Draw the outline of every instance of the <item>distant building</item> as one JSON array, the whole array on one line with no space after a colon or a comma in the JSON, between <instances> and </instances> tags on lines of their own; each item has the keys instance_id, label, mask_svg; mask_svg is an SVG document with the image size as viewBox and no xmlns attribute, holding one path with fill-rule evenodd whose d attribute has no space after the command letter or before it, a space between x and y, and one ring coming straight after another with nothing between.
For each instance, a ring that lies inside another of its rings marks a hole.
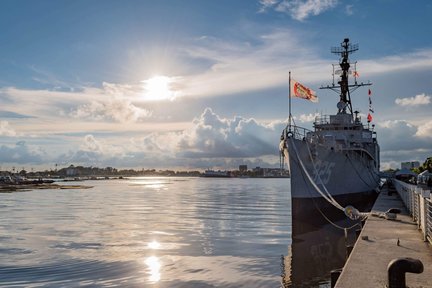
<instances>
[{"instance_id":1,"label":"distant building","mask_svg":"<svg viewBox=\"0 0 432 288\"><path fill-rule=\"evenodd\" d=\"M242 172L247 172L248 168L247 169L247 165L239 165L239 171Z\"/></svg>"},{"instance_id":2,"label":"distant building","mask_svg":"<svg viewBox=\"0 0 432 288\"><path fill-rule=\"evenodd\" d=\"M410 162L402 162L401 165L401 169L408 169L419 168L420 166L420 162L418 161L412 161Z\"/></svg>"},{"instance_id":3,"label":"distant building","mask_svg":"<svg viewBox=\"0 0 432 288\"><path fill-rule=\"evenodd\" d=\"M260 177L264 176L264 169L258 166L254 168L253 171L254 172L256 176Z\"/></svg>"}]
</instances>

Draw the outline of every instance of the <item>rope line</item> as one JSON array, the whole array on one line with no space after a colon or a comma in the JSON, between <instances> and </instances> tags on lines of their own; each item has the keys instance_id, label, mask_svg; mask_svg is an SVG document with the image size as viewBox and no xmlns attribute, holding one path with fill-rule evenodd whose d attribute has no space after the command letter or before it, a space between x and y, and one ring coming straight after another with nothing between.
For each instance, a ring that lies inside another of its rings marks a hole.
<instances>
[{"instance_id":1,"label":"rope line","mask_svg":"<svg viewBox=\"0 0 432 288\"><path fill-rule=\"evenodd\" d=\"M309 198L311 199L314 205L317 210L329 224L333 226L338 229L345 230L345 229L349 230L357 226L360 226L361 228L361 224L360 223L356 223L353 225L348 227L344 227L337 224L328 218L324 213L316 202L314 197ZM307 182L305 176L305 174L303 170L300 171L305 184ZM312 196L308 187L306 188L310 195ZM363 221L364 219L360 220Z\"/></svg>"},{"instance_id":2,"label":"rope line","mask_svg":"<svg viewBox=\"0 0 432 288\"><path fill-rule=\"evenodd\" d=\"M315 189L325 200L331 204L336 208L344 212L349 218L353 220L357 220L360 218L363 220L369 216L369 213L360 212L355 208L351 206L343 207L334 199L328 191L323 182L313 162L312 156L309 147L307 143L308 152L311 158L312 163L315 173L320 181L322 186L326 193L323 192L317 185L308 172L302 160L301 159L293 139L289 137L290 141L299 163L302 169L302 175L304 179L303 171L310 183ZM322 212L318 207L316 207L326 220L330 223L336 227L339 226L329 220ZM357 174L359 173L354 169ZM359 178L364 181L361 177Z\"/></svg>"},{"instance_id":3,"label":"rope line","mask_svg":"<svg viewBox=\"0 0 432 288\"><path fill-rule=\"evenodd\" d=\"M330 197L321 191L321 190L316 184L308 172L302 161L300 157L293 139L291 138L290 138L292 146L297 157L299 163L302 169L307 177L309 181L318 193L331 204L338 209L344 211L344 209L337 201L336 202L332 196L330 199ZM325 189L328 195L330 193ZM313 164L313 166L315 170L315 166ZM323 185L322 183L323 187L326 187ZM316 174L316 169L315 172Z\"/></svg>"},{"instance_id":4,"label":"rope line","mask_svg":"<svg viewBox=\"0 0 432 288\"><path fill-rule=\"evenodd\" d=\"M315 175L317 175L319 182L320 180L321 185L328 196L331 200L339 206L341 210L345 210L344 209L333 197L329 192L326 187L321 178L320 173L318 173L316 166L313 159L309 145L309 144L306 140L306 145L312 165L314 169Z\"/></svg>"}]
</instances>

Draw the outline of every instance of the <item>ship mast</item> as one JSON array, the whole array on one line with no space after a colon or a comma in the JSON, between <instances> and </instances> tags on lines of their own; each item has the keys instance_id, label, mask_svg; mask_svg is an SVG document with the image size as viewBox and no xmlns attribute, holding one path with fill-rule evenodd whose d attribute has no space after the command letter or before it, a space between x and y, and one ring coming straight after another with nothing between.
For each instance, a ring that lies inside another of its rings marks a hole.
<instances>
[{"instance_id":1,"label":"ship mast","mask_svg":"<svg viewBox=\"0 0 432 288\"><path fill-rule=\"evenodd\" d=\"M333 65L333 82L331 86L329 85L320 87L320 89L329 89L339 94L340 94L340 100L337 105L338 110L338 114L347 114L347 108L349 114L351 114L354 120L354 112L352 108L351 93L359 87L373 85L370 83L357 83L357 74L356 69L353 74L354 80L354 84L349 84L349 74L351 74L351 69L350 71L351 64L349 59L349 55L353 53L359 49L357 44L350 44L348 38L345 38L339 47L331 47L331 53L335 54L340 55L339 65L341 69L335 71L335 65ZM336 82L340 85L335 85L334 80L334 74L340 74L340 81ZM356 62L354 62L354 70L356 67Z\"/></svg>"}]
</instances>

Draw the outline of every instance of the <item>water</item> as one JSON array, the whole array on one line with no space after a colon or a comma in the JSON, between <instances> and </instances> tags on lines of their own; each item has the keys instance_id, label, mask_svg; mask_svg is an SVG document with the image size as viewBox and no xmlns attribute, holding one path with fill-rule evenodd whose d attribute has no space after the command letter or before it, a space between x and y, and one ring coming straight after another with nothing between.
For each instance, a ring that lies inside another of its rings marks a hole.
<instances>
[{"instance_id":1,"label":"water","mask_svg":"<svg viewBox=\"0 0 432 288\"><path fill-rule=\"evenodd\" d=\"M0 194L0 285L18 287L111 286L134 287L281 287L281 255L287 255L291 239L289 179L139 178L121 180L99 181L87 181L84 185L94 185L93 189L43 190Z\"/></svg>"}]
</instances>

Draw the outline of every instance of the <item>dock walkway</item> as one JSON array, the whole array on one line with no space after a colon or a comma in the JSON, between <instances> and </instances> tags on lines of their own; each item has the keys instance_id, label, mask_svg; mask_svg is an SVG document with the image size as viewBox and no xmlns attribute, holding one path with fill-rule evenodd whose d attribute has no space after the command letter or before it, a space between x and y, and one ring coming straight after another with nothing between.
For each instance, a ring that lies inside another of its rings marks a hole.
<instances>
[{"instance_id":1,"label":"dock walkway","mask_svg":"<svg viewBox=\"0 0 432 288\"><path fill-rule=\"evenodd\" d=\"M397 220L388 220L379 217L369 216L336 284L335 288L356 287L386 287L388 281L387 268L390 261L394 259L407 257L418 259L423 263L424 271L420 274L406 273L406 285L411 288L418 287L432 287L432 247L428 242L424 242L422 235L417 225L412 219L398 194L394 192L390 197L386 187L381 192L372 210L374 212L384 212L391 208L398 208L403 212L397 215ZM361 239L367 237L367 240Z\"/></svg>"}]
</instances>

